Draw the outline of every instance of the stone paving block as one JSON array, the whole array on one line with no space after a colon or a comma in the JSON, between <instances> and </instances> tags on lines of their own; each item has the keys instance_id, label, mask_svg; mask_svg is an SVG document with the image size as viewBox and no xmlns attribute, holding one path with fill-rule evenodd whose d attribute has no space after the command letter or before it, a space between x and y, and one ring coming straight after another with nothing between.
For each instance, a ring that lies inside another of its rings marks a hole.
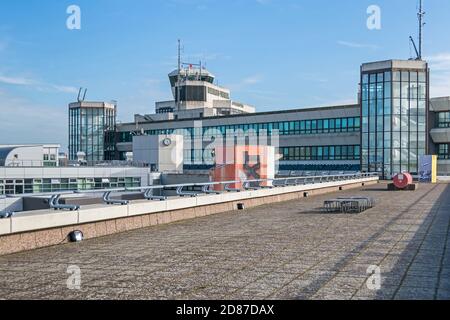
<instances>
[{"instance_id":1,"label":"stone paving block","mask_svg":"<svg viewBox=\"0 0 450 320\"><path fill-rule=\"evenodd\" d=\"M422 288L429 288L433 289L437 288L438 284L438 277L429 277L419 276L412 274L407 274L407 275L403 280L401 284L401 285L405 287Z\"/></svg>"},{"instance_id":2,"label":"stone paving block","mask_svg":"<svg viewBox=\"0 0 450 320\"><path fill-rule=\"evenodd\" d=\"M0 257L0 269L5 277L0 278L0 293L16 299L252 299L359 299L376 300L395 299L449 299L450 280L449 251L443 250L450 216L450 211L443 209L450 206L449 188L445 185L423 185L417 192L399 194L380 191L380 185L330 194L319 195L303 198L300 194L276 195L276 199L290 201L267 205L256 199L248 199L246 212L231 212L234 202L212 206L209 211L198 212L188 209L126 218L119 223L115 220L77 226L84 232L87 240L81 243L52 247ZM319 210L325 199L343 195L367 195L377 198L377 207L358 215L325 214ZM65 289L66 269L69 264L78 265L82 271L82 289L75 291ZM381 269L381 290L369 290L365 284L369 264L377 264ZM0 244L0 251L6 251L5 243L15 240L12 236ZM58 231L62 242L70 229L62 229ZM202 217L176 222L180 217L201 215ZM34 234L35 240L46 241L45 234ZM118 230L129 231L119 234L110 234ZM97 234L103 238L88 239ZM204 216L218 211L222 214ZM433 206L440 199L441 206Z\"/></svg>"},{"instance_id":3,"label":"stone paving block","mask_svg":"<svg viewBox=\"0 0 450 320\"><path fill-rule=\"evenodd\" d=\"M436 290L431 288L420 288L404 287L400 287L400 288L393 298L396 300L431 300L435 299L435 294Z\"/></svg>"}]
</instances>

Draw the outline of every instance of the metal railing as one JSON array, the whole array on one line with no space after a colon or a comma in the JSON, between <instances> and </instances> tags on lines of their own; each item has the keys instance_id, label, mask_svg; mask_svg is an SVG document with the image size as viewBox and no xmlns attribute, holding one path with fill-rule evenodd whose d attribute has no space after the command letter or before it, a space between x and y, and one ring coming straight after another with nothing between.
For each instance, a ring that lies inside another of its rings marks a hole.
<instances>
[{"instance_id":1,"label":"metal railing","mask_svg":"<svg viewBox=\"0 0 450 320\"><path fill-rule=\"evenodd\" d=\"M127 205L130 201L112 199L110 194L114 193L139 192L143 193L145 199L150 200L166 201L169 197L153 195L155 190L176 189L177 196L182 197L196 197L202 194L206 195L215 194L219 194L223 192L236 192L265 189L270 188L282 188L303 185L307 185L320 184L329 182L344 181L374 177L378 177L378 173L356 173L349 174L318 176L287 177L267 179L239 180L231 181L211 182L189 183L185 184L157 185L125 188L67 191L33 194L11 195L5 195L9 198L38 197L49 197L50 208L57 210L77 210L81 207L77 205L60 204L59 201L62 195L93 194L103 194L103 203L110 205ZM210 188L217 186L223 187L223 191L214 190ZM186 191L185 188L200 189L199 191ZM232 185L240 185L240 188Z\"/></svg>"}]
</instances>

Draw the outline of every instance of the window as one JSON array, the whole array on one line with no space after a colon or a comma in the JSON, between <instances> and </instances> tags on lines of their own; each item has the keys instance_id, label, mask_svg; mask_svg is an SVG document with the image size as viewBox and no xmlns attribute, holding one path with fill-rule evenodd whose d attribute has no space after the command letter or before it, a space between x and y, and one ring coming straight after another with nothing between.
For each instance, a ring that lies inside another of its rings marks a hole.
<instances>
[{"instance_id":1,"label":"window","mask_svg":"<svg viewBox=\"0 0 450 320\"><path fill-rule=\"evenodd\" d=\"M348 129L348 120L349 119L345 118L341 120L341 126L343 130L341 131L347 131Z\"/></svg>"},{"instance_id":2,"label":"window","mask_svg":"<svg viewBox=\"0 0 450 320\"><path fill-rule=\"evenodd\" d=\"M316 120L312 120L311 123L312 134L313 133L317 133L317 122Z\"/></svg>"},{"instance_id":3,"label":"window","mask_svg":"<svg viewBox=\"0 0 450 320\"><path fill-rule=\"evenodd\" d=\"M282 161L296 161L300 160L305 161L313 160L315 161L326 160L324 161L333 160L360 160L360 145L352 146L318 146L296 147L288 147L280 148L280 152L283 156Z\"/></svg>"},{"instance_id":4,"label":"window","mask_svg":"<svg viewBox=\"0 0 450 320\"><path fill-rule=\"evenodd\" d=\"M445 160L450 159L449 148L449 144L438 144L438 158L442 160Z\"/></svg>"},{"instance_id":5,"label":"window","mask_svg":"<svg viewBox=\"0 0 450 320\"><path fill-rule=\"evenodd\" d=\"M336 132L340 132L342 128L342 120L340 119L336 119Z\"/></svg>"},{"instance_id":6,"label":"window","mask_svg":"<svg viewBox=\"0 0 450 320\"><path fill-rule=\"evenodd\" d=\"M446 128L450 127L450 112L439 112L438 115L437 119L438 121L438 127L441 128Z\"/></svg>"}]
</instances>

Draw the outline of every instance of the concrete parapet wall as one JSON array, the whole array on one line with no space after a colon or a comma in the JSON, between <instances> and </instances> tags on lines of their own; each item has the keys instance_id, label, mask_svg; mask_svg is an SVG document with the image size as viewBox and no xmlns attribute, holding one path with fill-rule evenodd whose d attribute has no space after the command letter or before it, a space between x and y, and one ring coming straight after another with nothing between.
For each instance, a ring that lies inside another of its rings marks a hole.
<instances>
[{"instance_id":1,"label":"concrete parapet wall","mask_svg":"<svg viewBox=\"0 0 450 320\"><path fill-rule=\"evenodd\" d=\"M306 193L311 196L359 187L366 185L378 183L378 178L365 178L363 179L331 182L309 185L302 185L252 191L247 191L200 196L193 198L176 198L165 201L134 201L127 205L121 206L93 205L83 207L77 211L56 211L46 210L21 213L11 218L5 219L0 219L0 255L9 254L68 242L68 235L71 231L78 230L82 231L85 239L89 239L127 231L180 221L209 215L237 210L238 203L242 203L247 208L273 203L299 199L304 197Z\"/></svg>"}]
</instances>

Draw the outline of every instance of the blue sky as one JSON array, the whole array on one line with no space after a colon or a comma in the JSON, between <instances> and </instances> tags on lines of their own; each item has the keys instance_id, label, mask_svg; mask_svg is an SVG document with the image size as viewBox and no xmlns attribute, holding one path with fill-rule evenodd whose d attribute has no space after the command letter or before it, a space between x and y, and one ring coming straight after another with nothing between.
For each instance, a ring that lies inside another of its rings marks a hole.
<instances>
[{"instance_id":1,"label":"blue sky","mask_svg":"<svg viewBox=\"0 0 450 320\"><path fill-rule=\"evenodd\" d=\"M31 0L13 1L1 0L0 5L0 144L54 142L67 146L67 104L75 100L78 86L88 88L87 100L117 100L119 104L119 121L132 121L134 113L153 113L155 101L171 99L167 74L176 67L176 45L178 37L184 42L184 61L204 61L208 69L216 75L219 84L231 88L233 99L254 105L260 111L275 110L356 102L360 63L393 58L408 59L412 54L408 39L409 35L417 36L416 0L150 0ZM450 0L425 0L427 26L425 30L424 55L432 65L432 96L450 95ZM368 5L380 5L382 30L369 30L366 26ZM81 8L81 30L66 29L67 7L74 4Z\"/></svg>"}]
</instances>

